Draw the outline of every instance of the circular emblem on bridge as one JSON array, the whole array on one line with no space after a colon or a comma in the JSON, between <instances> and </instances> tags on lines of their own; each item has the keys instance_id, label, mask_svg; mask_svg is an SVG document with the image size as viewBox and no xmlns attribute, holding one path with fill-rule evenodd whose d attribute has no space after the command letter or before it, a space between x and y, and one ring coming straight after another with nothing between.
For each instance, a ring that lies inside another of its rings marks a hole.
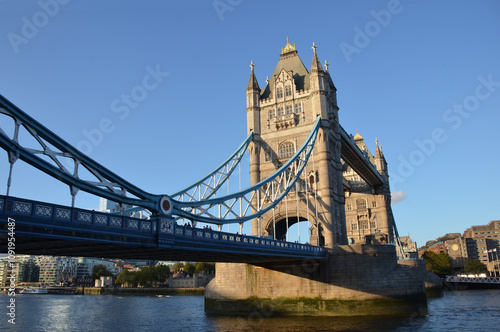
<instances>
[{"instance_id":1,"label":"circular emblem on bridge","mask_svg":"<svg viewBox=\"0 0 500 332\"><path fill-rule=\"evenodd\" d=\"M163 196L160 201L160 209L163 214L167 214L168 215L172 213L172 209L173 209L172 203L169 197L167 196Z\"/></svg>"}]
</instances>

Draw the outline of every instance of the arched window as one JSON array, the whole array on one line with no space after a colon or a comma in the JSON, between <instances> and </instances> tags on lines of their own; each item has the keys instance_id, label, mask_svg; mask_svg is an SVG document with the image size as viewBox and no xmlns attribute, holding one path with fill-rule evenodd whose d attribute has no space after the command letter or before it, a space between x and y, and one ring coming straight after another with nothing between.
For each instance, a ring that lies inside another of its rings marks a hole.
<instances>
[{"instance_id":1,"label":"arched window","mask_svg":"<svg viewBox=\"0 0 500 332\"><path fill-rule=\"evenodd\" d=\"M278 87L280 88L277 88L277 98L283 98L283 91L282 87Z\"/></svg>"},{"instance_id":2,"label":"arched window","mask_svg":"<svg viewBox=\"0 0 500 332\"><path fill-rule=\"evenodd\" d=\"M367 204L365 199L357 199L356 202L357 209L365 209L367 208Z\"/></svg>"},{"instance_id":3,"label":"arched window","mask_svg":"<svg viewBox=\"0 0 500 332\"><path fill-rule=\"evenodd\" d=\"M294 142L285 142L279 145L279 155L280 159L289 158L295 153L295 147L293 143Z\"/></svg>"}]
</instances>

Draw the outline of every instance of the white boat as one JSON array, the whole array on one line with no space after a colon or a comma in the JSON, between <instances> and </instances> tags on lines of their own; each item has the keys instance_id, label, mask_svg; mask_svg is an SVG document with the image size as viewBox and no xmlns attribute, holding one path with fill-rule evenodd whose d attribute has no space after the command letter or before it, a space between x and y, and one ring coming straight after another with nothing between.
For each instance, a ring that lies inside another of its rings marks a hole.
<instances>
[{"instance_id":1,"label":"white boat","mask_svg":"<svg viewBox=\"0 0 500 332\"><path fill-rule=\"evenodd\" d=\"M48 294L48 292L46 288L44 287L40 287L36 288L32 287L26 287L20 291L20 294Z\"/></svg>"}]
</instances>

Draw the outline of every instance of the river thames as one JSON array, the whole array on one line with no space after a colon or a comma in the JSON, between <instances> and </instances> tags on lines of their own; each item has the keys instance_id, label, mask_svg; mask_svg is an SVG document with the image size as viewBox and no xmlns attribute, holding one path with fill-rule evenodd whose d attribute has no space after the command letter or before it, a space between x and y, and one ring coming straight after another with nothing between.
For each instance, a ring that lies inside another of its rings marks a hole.
<instances>
[{"instance_id":1,"label":"river thames","mask_svg":"<svg viewBox=\"0 0 500 332\"><path fill-rule=\"evenodd\" d=\"M9 296L4 293L0 294L0 298L4 312L0 326L1 330L16 331L184 331L343 331L476 331L481 330L488 331L497 330L500 325L500 290L482 290L445 292L443 297L428 300L429 314L424 317L411 316L398 318L376 317L350 317L346 318L328 317L293 317L267 318L265 313L257 312L247 317L216 317L206 315L204 311L204 298L200 296L181 296L163 297L141 296L87 295L15 295L15 325L8 322L8 312Z\"/></svg>"}]
</instances>

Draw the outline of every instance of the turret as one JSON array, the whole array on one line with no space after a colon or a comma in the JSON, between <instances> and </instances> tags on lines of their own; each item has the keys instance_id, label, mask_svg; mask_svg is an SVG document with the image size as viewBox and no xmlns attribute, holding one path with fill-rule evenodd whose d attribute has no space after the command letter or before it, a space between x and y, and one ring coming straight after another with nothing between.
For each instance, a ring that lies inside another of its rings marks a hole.
<instances>
[{"instance_id":1,"label":"turret","mask_svg":"<svg viewBox=\"0 0 500 332\"><path fill-rule=\"evenodd\" d=\"M375 164L377 169L380 173L382 175L386 178L388 178L388 171L387 164L386 160L382 151L382 147L378 145L378 139L376 139L375 160Z\"/></svg>"},{"instance_id":2,"label":"turret","mask_svg":"<svg viewBox=\"0 0 500 332\"><path fill-rule=\"evenodd\" d=\"M314 42L312 48L314 52L311 66L310 71L310 89L313 94L312 100L313 104L313 109L317 110L317 114L320 114L322 119L328 119L328 111L325 93L321 93L325 91L325 79L324 72L316 52L317 47ZM320 93L314 93L319 91Z\"/></svg>"},{"instance_id":3,"label":"turret","mask_svg":"<svg viewBox=\"0 0 500 332\"><path fill-rule=\"evenodd\" d=\"M246 110L247 114L247 126L248 131L253 130L255 135L260 135L260 89L254 71L254 65L252 60L250 67L251 67L251 72L250 77L246 91L247 99L247 106Z\"/></svg>"}]
</instances>

